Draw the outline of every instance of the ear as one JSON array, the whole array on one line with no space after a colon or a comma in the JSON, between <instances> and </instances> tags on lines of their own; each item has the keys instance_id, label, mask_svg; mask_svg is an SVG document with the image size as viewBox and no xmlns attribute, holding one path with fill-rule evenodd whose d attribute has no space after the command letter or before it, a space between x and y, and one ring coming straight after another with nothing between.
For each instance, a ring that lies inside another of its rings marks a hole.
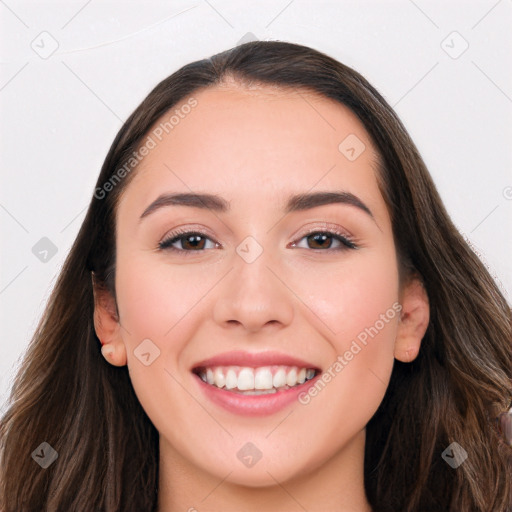
<instances>
[{"instance_id":1,"label":"ear","mask_svg":"<svg viewBox=\"0 0 512 512\"><path fill-rule=\"evenodd\" d=\"M410 279L405 285L401 293L401 302L402 308L401 315L398 326L397 335L395 343L394 355L397 360L404 362L411 362L416 358L419 352L422 339L428 327L430 316L430 312L428 296L421 280L415 276Z\"/></svg>"},{"instance_id":2,"label":"ear","mask_svg":"<svg viewBox=\"0 0 512 512\"><path fill-rule=\"evenodd\" d=\"M97 282L93 273L94 312L94 324L96 334L102 345L102 353L107 361L114 366L123 366L127 364L126 348L121 336L121 328L117 313L115 300L111 293L102 285Z\"/></svg>"}]
</instances>

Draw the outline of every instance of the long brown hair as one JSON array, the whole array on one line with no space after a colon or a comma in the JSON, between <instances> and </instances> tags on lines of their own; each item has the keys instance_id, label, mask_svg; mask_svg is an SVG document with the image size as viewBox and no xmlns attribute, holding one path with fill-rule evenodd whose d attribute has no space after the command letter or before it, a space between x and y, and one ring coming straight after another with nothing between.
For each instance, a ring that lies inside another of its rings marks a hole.
<instances>
[{"instance_id":1,"label":"long brown hair","mask_svg":"<svg viewBox=\"0 0 512 512\"><path fill-rule=\"evenodd\" d=\"M375 512L457 511L504 512L511 501L510 449L499 437L494 425L495 415L509 408L512 400L511 365L511 326L508 303L485 267L453 225L419 153L396 114L380 94L359 73L316 50L292 43L255 41L184 66L157 85L121 127L104 161L86 217L68 256L14 382L8 408L0 423L1 462L0 507L4 512L37 511L156 511L158 487L158 434L135 395L126 367L113 367L102 358L93 322L94 299L91 275L115 295L115 216L118 199L136 171L119 172L164 113L197 91L233 79L243 85L268 85L315 92L349 107L363 123L380 154L379 183L391 217L396 248L402 266L422 278L430 302L430 322L417 359L407 364L396 361L384 400L368 424L365 457L365 486L368 499ZM45 470L35 463L30 454L44 441L59 453L56 461ZM440 455L454 441L467 451L467 460L454 470Z\"/></svg>"}]
</instances>

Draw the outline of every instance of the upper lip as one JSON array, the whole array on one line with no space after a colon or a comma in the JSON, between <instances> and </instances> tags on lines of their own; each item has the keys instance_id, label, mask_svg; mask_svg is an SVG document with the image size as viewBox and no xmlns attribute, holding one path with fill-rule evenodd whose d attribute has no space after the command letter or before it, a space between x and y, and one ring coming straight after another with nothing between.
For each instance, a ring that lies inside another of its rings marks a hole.
<instances>
[{"instance_id":1,"label":"upper lip","mask_svg":"<svg viewBox=\"0 0 512 512\"><path fill-rule=\"evenodd\" d=\"M201 361L192 366L192 370L217 366L230 366L253 367L252 368L276 365L281 366L294 366L302 368L310 368L319 370L318 366L312 363L296 357L274 351L255 352L239 351L229 351Z\"/></svg>"}]
</instances>

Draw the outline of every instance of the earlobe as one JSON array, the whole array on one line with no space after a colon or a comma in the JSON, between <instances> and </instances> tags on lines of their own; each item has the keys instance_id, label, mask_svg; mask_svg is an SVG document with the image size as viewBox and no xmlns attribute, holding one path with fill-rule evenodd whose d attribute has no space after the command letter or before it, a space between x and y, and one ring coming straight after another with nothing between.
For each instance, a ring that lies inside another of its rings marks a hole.
<instances>
[{"instance_id":1,"label":"earlobe","mask_svg":"<svg viewBox=\"0 0 512 512\"><path fill-rule=\"evenodd\" d=\"M429 324L430 316L430 310L428 296L424 287L421 281L418 277L413 277L405 286L402 293L402 306L401 317L399 321L395 346L394 355L397 360L404 362L411 362L416 358L420 350L421 342Z\"/></svg>"},{"instance_id":2,"label":"earlobe","mask_svg":"<svg viewBox=\"0 0 512 512\"><path fill-rule=\"evenodd\" d=\"M96 334L102 345L101 351L106 360L111 364L118 366L123 366L127 364L126 349L121 336L121 331L114 298L110 292L96 281L93 273L92 278L93 282L94 304L94 326Z\"/></svg>"}]
</instances>

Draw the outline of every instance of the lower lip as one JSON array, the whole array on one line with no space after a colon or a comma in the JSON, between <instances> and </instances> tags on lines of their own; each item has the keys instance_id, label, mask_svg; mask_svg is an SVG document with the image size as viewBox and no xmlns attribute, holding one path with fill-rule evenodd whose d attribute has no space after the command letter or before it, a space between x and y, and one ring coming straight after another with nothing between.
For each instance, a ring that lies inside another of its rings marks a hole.
<instances>
[{"instance_id":1,"label":"lower lip","mask_svg":"<svg viewBox=\"0 0 512 512\"><path fill-rule=\"evenodd\" d=\"M305 382L290 389L273 393L258 395L246 395L222 389L206 383L198 375L193 374L200 388L207 398L214 403L235 414L247 416L261 416L273 414L281 410L295 401L298 401L298 395L308 391L315 383L320 374Z\"/></svg>"}]
</instances>

